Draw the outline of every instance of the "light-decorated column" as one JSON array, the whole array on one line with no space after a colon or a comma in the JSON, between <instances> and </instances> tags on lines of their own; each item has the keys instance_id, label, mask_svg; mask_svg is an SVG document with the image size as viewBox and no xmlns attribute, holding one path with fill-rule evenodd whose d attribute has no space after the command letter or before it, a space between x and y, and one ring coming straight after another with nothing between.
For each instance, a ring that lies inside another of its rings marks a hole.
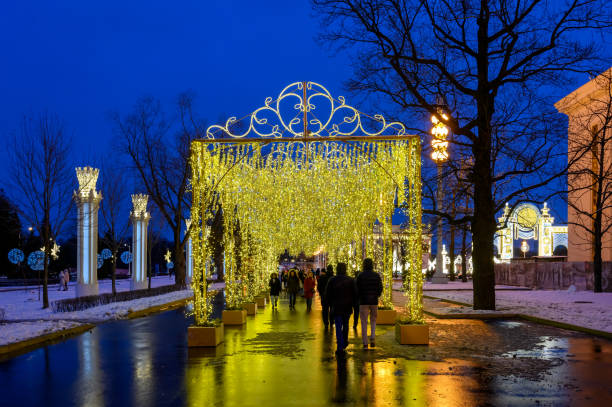
<instances>
[{"instance_id":1,"label":"light-decorated column","mask_svg":"<svg viewBox=\"0 0 612 407\"><path fill-rule=\"evenodd\" d=\"M133 229L133 233L132 252L133 256L132 265L132 271L131 290L146 289L147 285L146 271L147 267L147 232L150 215L147 210L148 195L142 194L131 194L133 209L131 213L131 218Z\"/></svg>"},{"instance_id":2,"label":"light-decorated column","mask_svg":"<svg viewBox=\"0 0 612 407\"><path fill-rule=\"evenodd\" d=\"M185 256L186 254L186 283L190 285L193 275L193 267L192 244L192 240L189 236L186 243ZM191 223L191 219L185 219L186 227L186 234L189 234L189 231Z\"/></svg>"},{"instance_id":3,"label":"light-decorated column","mask_svg":"<svg viewBox=\"0 0 612 407\"><path fill-rule=\"evenodd\" d=\"M77 280L76 297L98 295L97 266L98 219L99 202L102 198L101 194L96 190L96 186L99 170L95 168L87 167L77 167L76 170L77 179L79 184L79 190L74 192L73 198L76 202L78 214L77 225Z\"/></svg>"}]
</instances>

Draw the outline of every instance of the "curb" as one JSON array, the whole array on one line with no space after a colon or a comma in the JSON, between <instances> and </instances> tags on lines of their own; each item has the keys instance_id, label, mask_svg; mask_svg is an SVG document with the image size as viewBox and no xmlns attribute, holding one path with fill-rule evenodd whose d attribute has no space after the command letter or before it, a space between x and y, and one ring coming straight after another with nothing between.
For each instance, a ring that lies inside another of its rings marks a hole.
<instances>
[{"instance_id":1,"label":"curb","mask_svg":"<svg viewBox=\"0 0 612 407\"><path fill-rule=\"evenodd\" d=\"M504 314L440 314L430 311L424 309L424 313L439 319L474 319L478 320L495 319L504 319L517 318L533 322L544 325L556 327L562 329L584 333L609 339L612 339L612 333L567 323L552 320L525 314L512 313ZM470 307L472 307L472 304L465 303L441 298L423 295L424 298L433 299L452 304Z\"/></svg>"},{"instance_id":2,"label":"curb","mask_svg":"<svg viewBox=\"0 0 612 407\"><path fill-rule=\"evenodd\" d=\"M50 343L57 341L58 342L83 333L94 328L98 325L106 322L117 321L115 320L106 320L99 323L85 323L75 327L59 331L53 332L21 341L0 346L0 357L13 356L31 351ZM186 298L159 305L154 306L141 310L128 313L125 319L133 319L161 312L178 308L184 305L194 297L192 296Z\"/></svg>"},{"instance_id":3,"label":"curb","mask_svg":"<svg viewBox=\"0 0 612 407\"><path fill-rule=\"evenodd\" d=\"M26 353L23 351L29 351L39 347L44 344L58 340L60 341L85 332L95 327L95 324L83 324L78 326L46 334L10 344L0 346L0 355L5 356L8 354L19 353Z\"/></svg>"},{"instance_id":4,"label":"curb","mask_svg":"<svg viewBox=\"0 0 612 407\"><path fill-rule=\"evenodd\" d=\"M128 319L133 319L142 317L156 313L170 310L178 308L185 305L189 301L193 299L193 296L191 296L183 299L177 300L167 303L150 307L145 309L131 312L128 313L126 317Z\"/></svg>"}]
</instances>

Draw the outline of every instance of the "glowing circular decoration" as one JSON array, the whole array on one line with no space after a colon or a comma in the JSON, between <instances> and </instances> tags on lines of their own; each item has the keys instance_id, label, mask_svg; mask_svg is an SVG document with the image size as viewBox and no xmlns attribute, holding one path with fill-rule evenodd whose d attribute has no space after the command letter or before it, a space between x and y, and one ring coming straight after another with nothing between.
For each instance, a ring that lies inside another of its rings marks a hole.
<instances>
[{"instance_id":1,"label":"glowing circular decoration","mask_svg":"<svg viewBox=\"0 0 612 407\"><path fill-rule=\"evenodd\" d=\"M112 252L107 248L106 248L101 251L101 255L104 260L110 259L112 256Z\"/></svg>"},{"instance_id":2,"label":"glowing circular decoration","mask_svg":"<svg viewBox=\"0 0 612 407\"><path fill-rule=\"evenodd\" d=\"M167 264L167 268L169 269L173 269L174 265L173 262L168 262Z\"/></svg>"},{"instance_id":3,"label":"glowing circular decoration","mask_svg":"<svg viewBox=\"0 0 612 407\"><path fill-rule=\"evenodd\" d=\"M530 206L524 205L517 208L516 213L516 217L518 225L521 227L528 230L533 229L536 225L538 220L539 214L534 208Z\"/></svg>"},{"instance_id":4,"label":"glowing circular decoration","mask_svg":"<svg viewBox=\"0 0 612 407\"><path fill-rule=\"evenodd\" d=\"M9 251L8 256L9 261L13 264L17 264L22 262L23 261L25 257L23 251L19 249L15 248Z\"/></svg>"},{"instance_id":5,"label":"glowing circular decoration","mask_svg":"<svg viewBox=\"0 0 612 407\"><path fill-rule=\"evenodd\" d=\"M99 269L103 266L104 262L102 255L98 254L97 257L97 268Z\"/></svg>"},{"instance_id":6,"label":"glowing circular decoration","mask_svg":"<svg viewBox=\"0 0 612 407\"><path fill-rule=\"evenodd\" d=\"M44 252L40 251L36 251L29 254L27 261L28 265L32 270L36 271L40 271L44 269Z\"/></svg>"},{"instance_id":7,"label":"glowing circular decoration","mask_svg":"<svg viewBox=\"0 0 612 407\"><path fill-rule=\"evenodd\" d=\"M121 255L120 257L121 261L125 264L127 264L131 263L133 258L131 253L128 251L124 251Z\"/></svg>"}]
</instances>

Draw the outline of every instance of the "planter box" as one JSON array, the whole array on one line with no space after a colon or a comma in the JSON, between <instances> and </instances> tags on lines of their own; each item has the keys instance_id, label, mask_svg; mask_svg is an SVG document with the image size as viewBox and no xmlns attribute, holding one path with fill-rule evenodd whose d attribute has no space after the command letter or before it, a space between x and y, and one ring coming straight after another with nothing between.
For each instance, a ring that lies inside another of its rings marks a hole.
<instances>
[{"instance_id":1,"label":"planter box","mask_svg":"<svg viewBox=\"0 0 612 407\"><path fill-rule=\"evenodd\" d=\"M264 297L256 297L255 300L258 307L264 308L266 304L266 298Z\"/></svg>"},{"instance_id":2,"label":"planter box","mask_svg":"<svg viewBox=\"0 0 612 407\"><path fill-rule=\"evenodd\" d=\"M394 310L384 310L378 309L377 313L377 317L376 324L379 325L394 325L396 322L397 312Z\"/></svg>"},{"instance_id":3,"label":"planter box","mask_svg":"<svg viewBox=\"0 0 612 407\"><path fill-rule=\"evenodd\" d=\"M247 315L256 315L257 311L258 304L255 302L249 302L243 304L243 309L246 310Z\"/></svg>"},{"instance_id":4,"label":"planter box","mask_svg":"<svg viewBox=\"0 0 612 407\"><path fill-rule=\"evenodd\" d=\"M211 327L189 326L187 339L188 341L188 347L215 347L223 341L224 337L224 327L222 323L219 326Z\"/></svg>"},{"instance_id":5,"label":"planter box","mask_svg":"<svg viewBox=\"0 0 612 407\"><path fill-rule=\"evenodd\" d=\"M245 310L224 310L222 314L222 320L224 325L241 325L246 323L246 319L247 311Z\"/></svg>"},{"instance_id":6,"label":"planter box","mask_svg":"<svg viewBox=\"0 0 612 407\"><path fill-rule=\"evenodd\" d=\"M428 325L403 325L397 324L395 330L396 339L400 344L405 345L429 345L429 329Z\"/></svg>"}]
</instances>

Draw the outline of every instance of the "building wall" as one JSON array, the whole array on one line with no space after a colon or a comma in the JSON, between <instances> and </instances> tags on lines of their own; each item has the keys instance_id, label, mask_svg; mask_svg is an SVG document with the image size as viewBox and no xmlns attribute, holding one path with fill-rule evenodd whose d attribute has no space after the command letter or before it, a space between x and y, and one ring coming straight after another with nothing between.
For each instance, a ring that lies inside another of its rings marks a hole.
<instances>
[{"instance_id":1,"label":"building wall","mask_svg":"<svg viewBox=\"0 0 612 407\"><path fill-rule=\"evenodd\" d=\"M592 137L590 132L593 127L600 125L599 118L595 113L610 103L609 89L612 67L605 72L568 95L555 104L558 111L568 116L568 163L570 163L570 173L585 168L593 168L594 164L592 151L584 153L584 147ZM568 262L587 262L593 260L593 236L584 229L592 230L592 219L568 205ZM587 187L593 183L592 177L586 174L568 176L568 200L582 211L593 213L595 193ZM612 261L612 231L604 234L602 255L603 261ZM612 165L612 146L608 146L606 153L607 159L604 166ZM604 218L612 219L612 208L607 208Z\"/></svg>"}]
</instances>

